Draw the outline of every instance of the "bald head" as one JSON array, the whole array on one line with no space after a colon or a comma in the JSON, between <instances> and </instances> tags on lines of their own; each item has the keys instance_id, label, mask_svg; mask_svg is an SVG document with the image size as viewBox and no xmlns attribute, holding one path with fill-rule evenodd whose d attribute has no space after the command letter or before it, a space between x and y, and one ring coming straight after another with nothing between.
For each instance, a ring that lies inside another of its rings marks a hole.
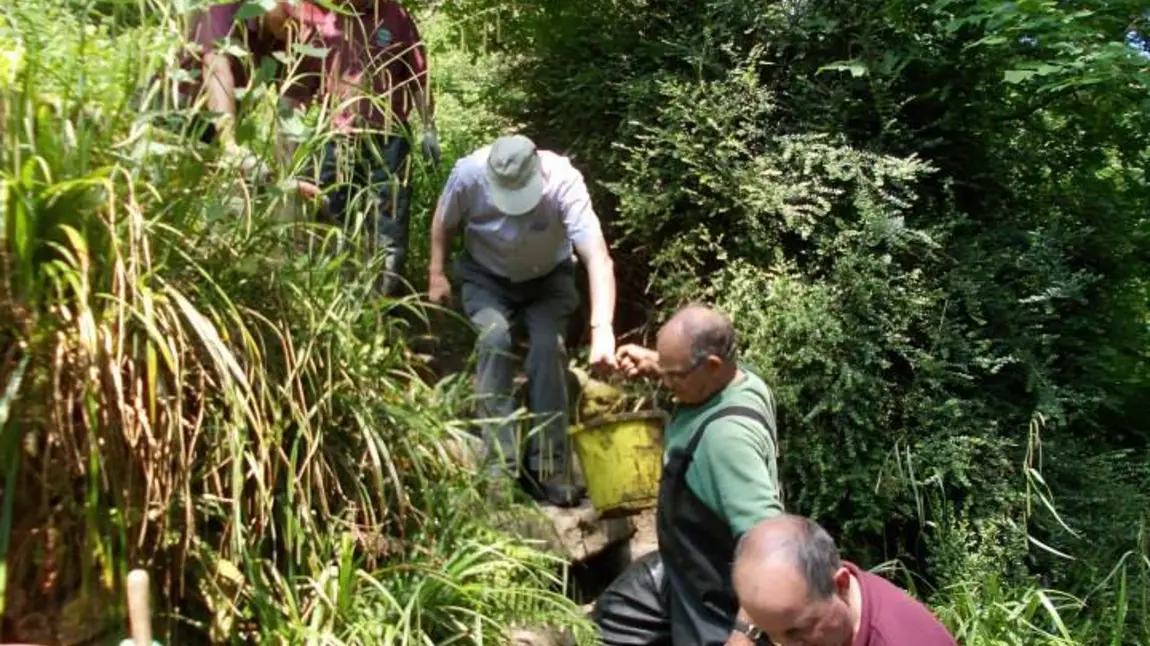
<instances>
[{"instance_id":1,"label":"bald head","mask_svg":"<svg viewBox=\"0 0 1150 646\"><path fill-rule=\"evenodd\" d=\"M660 330L660 335L674 335L689 345L692 362L701 362L709 356L715 356L727 362L733 361L735 357L736 334L731 320L724 315L706 306L699 304L690 304L678 310Z\"/></svg>"},{"instance_id":2,"label":"bald head","mask_svg":"<svg viewBox=\"0 0 1150 646\"><path fill-rule=\"evenodd\" d=\"M738 373L735 352L735 333L731 321L725 316L703 305L693 304L678 310L659 331L656 348L659 359L659 369L665 383L680 402L690 405L699 404L727 386Z\"/></svg>"},{"instance_id":3,"label":"bald head","mask_svg":"<svg viewBox=\"0 0 1150 646\"><path fill-rule=\"evenodd\" d=\"M811 519L794 515L782 515L757 524L741 538L736 548L734 568L736 577L743 576L756 578L764 570L786 570L800 579L811 599L826 599L835 592L834 575L842 566L841 558L833 540L825 530Z\"/></svg>"},{"instance_id":4,"label":"bald head","mask_svg":"<svg viewBox=\"0 0 1150 646\"><path fill-rule=\"evenodd\" d=\"M858 623L859 605L851 596L853 576L844 565L832 538L814 521L794 515L785 515L761 522L743 536L736 548L733 582L740 605L752 621L776 642L803 644L810 646L844 646L852 643Z\"/></svg>"}]
</instances>

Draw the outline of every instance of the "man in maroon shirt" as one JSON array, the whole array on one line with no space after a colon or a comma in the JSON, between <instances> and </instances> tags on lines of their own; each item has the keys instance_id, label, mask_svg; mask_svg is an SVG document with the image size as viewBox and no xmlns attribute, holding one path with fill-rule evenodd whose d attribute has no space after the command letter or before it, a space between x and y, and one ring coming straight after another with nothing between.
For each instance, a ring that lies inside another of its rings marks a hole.
<instances>
[{"instance_id":1,"label":"man in maroon shirt","mask_svg":"<svg viewBox=\"0 0 1150 646\"><path fill-rule=\"evenodd\" d=\"M420 114L422 126L421 148L424 158L437 165L440 155L434 120L434 106L428 83L426 52L413 18L399 3L386 0L344 0L340 14L303 2L298 5L281 3L287 18L281 31L289 41L327 52L323 57L303 55L299 67L291 72L306 92L330 111L336 135L326 142L314 175L308 179L327 192L329 212L346 225L355 226L355 213L368 214L363 223L372 230L378 248L385 256L379 288L386 296L396 293L407 252L411 195L409 155L413 136L408 121L413 109Z\"/></svg>"},{"instance_id":2,"label":"man in maroon shirt","mask_svg":"<svg viewBox=\"0 0 1150 646\"><path fill-rule=\"evenodd\" d=\"M957 646L955 641L930 610L882 577L862 570L852 563L842 561L832 538L814 521L799 516L785 515L763 521L744 535L736 551L733 575L733 583L741 605L755 626L750 632L760 631L781 646Z\"/></svg>"},{"instance_id":3,"label":"man in maroon shirt","mask_svg":"<svg viewBox=\"0 0 1150 646\"><path fill-rule=\"evenodd\" d=\"M418 30L409 13L398 3L388 0L343 0L339 12L325 10L308 2L280 2L263 17L236 20L242 2L214 5L194 19L192 39L202 50L202 84L208 109L217 114L216 129L226 146L234 147L230 126L236 115L235 88L247 81L245 70L259 68L261 59L278 50L295 54L289 67L280 72L285 100L294 107L319 102L331 116L336 135L325 141L315 173L304 182L301 192L307 195L323 190L328 193L326 211L348 226L350 213L370 213L365 219L386 259L380 290L389 295L395 292L407 253L411 194L409 157L412 135L408 121L413 108L420 114L422 125L421 149L424 157L436 165L440 157L425 50ZM254 61L239 61L220 49L220 45L239 40L248 47Z\"/></svg>"},{"instance_id":4,"label":"man in maroon shirt","mask_svg":"<svg viewBox=\"0 0 1150 646\"><path fill-rule=\"evenodd\" d=\"M212 116L194 115L195 129L204 128L200 138L207 143L217 140L228 146L234 145L234 128L237 112L235 89L249 84L249 70L258 69L262 58L270 54L280 46L260 18L236 19L241 2L216 4L192 13L189 22L188 44L180 60L180 68L184 73L176 83L180 107L189 107L203 93L204 107ZM226 51L228 45L238 45L252 53L249 60L240 60Z\"/></svg>"}]
</instances>

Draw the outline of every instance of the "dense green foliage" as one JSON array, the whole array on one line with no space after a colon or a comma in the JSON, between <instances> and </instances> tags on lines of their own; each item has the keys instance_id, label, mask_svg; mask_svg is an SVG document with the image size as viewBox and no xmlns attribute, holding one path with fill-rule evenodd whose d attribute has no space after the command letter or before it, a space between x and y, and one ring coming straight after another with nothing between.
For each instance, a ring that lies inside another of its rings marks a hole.
<instances>
[{"instance_id":1,"label":"dense green foliage","mask_svg":"<svg viewBox=\"0 0 1150 646\"><path fill-rule=\"evenodd\" d=\"M1150 32L1144 8L1133 1L935 0L931 2L547 0L534 4L473 0L447 3L421 15L432 49L445 162L436 170L417 163L410 278L421 283L428 213L453 160L498 132L519 125L542 145L569 154L592 182L625 292L620 317L647 332L680 301L704 298L734 315L746 355L779 394L787 507L813 516L834 531L848 557L870 567L899 560L898 578L926 598L966 645L1150 643L1150 561L1148 556L1150 337L1150 59L1138 46ZM578 625L551 558L491 528L481 516L483 484L449 457L467 379L428 384L417 376L404 323L424 314L412 304L371 298L360 235L292 219L301 207L272 184L244 180L211 148L184 137L188 114L172 106L171 85L183 19L167 4L18 0L0 9L0 428L0 603L28 637L99 636L116 623L106 612L128 566L146 565L160 580L167 637L257 638L276 643L490 643L512 621L537 619ZM316 119L279 119L273 90L243 96L250 115L240 135L282 177L330 134ZM293 158L273 158L277 130L301 144Z\"/></svg>"},{"instance_id":2,"label":"dense green foliage","mask_svg":"<svg viewBox=\"0 0 1150 646\"><path fill-rule=\"evenodd\" d=\"M242 640L288 644L493 643L513 622L540 621L580 626L578 607L563 595L562 562L462 509L486 509L482 482L458 461L452 442L464 427L456 420L467 391L465 379L425 384L406 345L404 323L424 315L414 304L380 299L370 292L375 261L359 251L363 235L293 218L304 209L274 183L329 134L326 125L313 119L277 121L274 92L247 92L240 141L268 157L273 182L245 179L214 147L200 144L179 129L192 122L171 100L183 16L163 14L164 6L102 5L96 8L23 0L0 11L0 133L0 336L3 513L0 517L0 607L4 633L45 645L122 637L122 580L129 567L148 567L156 584L160 640L180 644ZM483 117L459 118L470 84L440 97L447 154L458 154L482 135ZM272 133L278 124L301 144L295 158L273 158ZM420 168L421 195L433 195L439 180Z\"/></svg>"},{"instance_id":3,"label":"dense green foliage","mask_svg":"<svg viewBox=\"0 0 1150 646\"><path fill-rule=\"evenodd\" d=\"M529 7L494 0L456 5L462 15L484 10L500 15L491 46L512 61L492 98L540 141L570 154L599 184L596 203L611 222L615 247L650 267L644 277L663 314L683 299L708 299L734 315L748 355L779 392L788 506L832 527L848 555L869 565L897 557L952 625L964 625L964 643L1145 643L1150 637L1145 519L1150 506L1145 394L1150 387L1147 279L1150 275L1150 185L1144 172L1150 159L1150 59L1131 42L1148 31L1146 13L1137 3L945 0L934 2L759 2L755 0L542 2Z\"/></svg>"}]
</instances>

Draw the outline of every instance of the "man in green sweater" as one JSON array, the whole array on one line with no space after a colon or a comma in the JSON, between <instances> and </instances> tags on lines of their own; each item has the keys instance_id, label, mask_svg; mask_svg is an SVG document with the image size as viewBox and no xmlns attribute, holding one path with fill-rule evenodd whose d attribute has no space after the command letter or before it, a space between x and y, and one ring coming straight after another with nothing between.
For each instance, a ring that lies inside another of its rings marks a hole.
<instances>
[{"instance_id":1,"label":"man in green sweater","mask_svg":"<svg viewBox=\"0 0 1150 646\"><path fill-rule=\"evenodd\" d=\"M758 522L783 514L778 476L774 396L762 380L737 362L736 337L730 319L704 306L692 304L678 311L659 331L655 351L631 344L619 348L615 359L628 377L660 377L678 403L664 434L664 469L660 485L656 528L660 548L655 559L643 559L611 585L598 601L593 615L605 646L713 646L766 643L739 607L731 581L731 565L738 539Z\"/></svg>"}]
</instances>

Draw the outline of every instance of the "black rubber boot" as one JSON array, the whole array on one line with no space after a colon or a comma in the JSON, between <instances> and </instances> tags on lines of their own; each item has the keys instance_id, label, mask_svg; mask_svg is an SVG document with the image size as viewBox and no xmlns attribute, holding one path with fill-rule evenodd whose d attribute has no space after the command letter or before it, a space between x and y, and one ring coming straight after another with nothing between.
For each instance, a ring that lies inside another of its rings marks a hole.
<instances>
[{"instance_id":1,"label":"black rubber boot","mask_svg":"<svg viewBox=\"0 0 1150 646\"><path fill-rule=\"evenodd\" d=\"M575 507L580 505L586 492L584 488L572 483L564 474L556 474L541 480L538 473L525 469L520 481L524 489L539 502L565 508Z\"/></svg>"}]
</instances>

